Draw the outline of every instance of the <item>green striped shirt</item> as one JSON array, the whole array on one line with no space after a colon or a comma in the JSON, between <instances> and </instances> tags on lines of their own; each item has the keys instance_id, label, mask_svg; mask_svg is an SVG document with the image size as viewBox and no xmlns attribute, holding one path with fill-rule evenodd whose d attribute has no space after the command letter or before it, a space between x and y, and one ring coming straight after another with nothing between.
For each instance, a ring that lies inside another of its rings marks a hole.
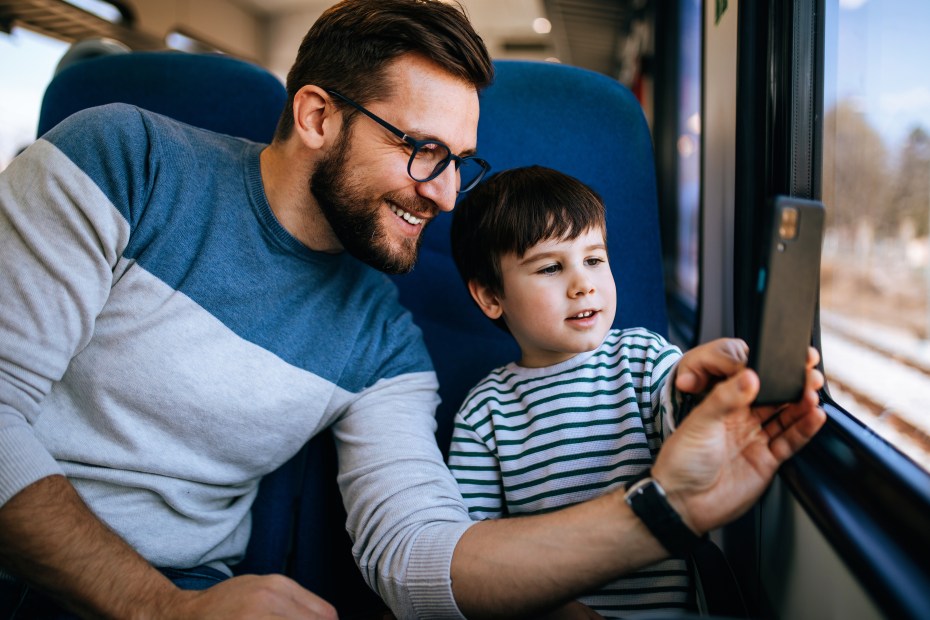
<instances>
[{"instance_id":1,"label":"green striped shirt","mask_svg":"<svg viewBox=\"0 0 930 620\"><path fill-rule=\"evenodd\" d=\"M587 500L620 487L653 463L663 440L674 428L671 381L667 381L682 353L654 332L638 328L610 331L601 346L556 365L543 368L526 368L513 363L495 370L472 389L456 416L448 461L474 520L548 512ZM629 617L637 612L684 608L688 605L689 582L686 564L682 559L669 559L619 579L579 599L606 617Z\"/></svg>"}]
</instances>

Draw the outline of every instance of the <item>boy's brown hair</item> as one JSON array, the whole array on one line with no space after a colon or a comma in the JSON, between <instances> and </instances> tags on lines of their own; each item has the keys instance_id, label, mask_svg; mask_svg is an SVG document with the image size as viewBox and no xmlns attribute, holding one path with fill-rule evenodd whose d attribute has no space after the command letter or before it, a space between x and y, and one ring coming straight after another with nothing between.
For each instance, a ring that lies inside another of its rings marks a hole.
<instances>
[{"instance_id":1,"label":"boy's brown hair","mask_svg":"<svg viewBox=\"0 0 930 620\"><path fill-rule=\"evenodd\" d=\"M469 192L454 210L451 226L451 241L452 255L460 275L467 286L470 281L475 281L499 296L504 296L500 257L511 252L521 258L528 249L542 241L550 239L576 239L594 226L606 232L606 215L603 201L594 190L573 177L547 167L532 166L507 170L496 174Z\"/></svg>"}]
</instances>

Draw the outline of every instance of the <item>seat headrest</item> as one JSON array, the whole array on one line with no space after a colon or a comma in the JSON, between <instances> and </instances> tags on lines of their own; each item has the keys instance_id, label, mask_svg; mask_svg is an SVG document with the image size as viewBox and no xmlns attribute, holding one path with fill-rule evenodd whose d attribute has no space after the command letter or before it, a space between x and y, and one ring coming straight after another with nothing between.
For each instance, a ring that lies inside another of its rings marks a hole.
<instances>
[{"instance_id":1,"label":"seat headrest","mask_svg":"<svg viewBox=\"0 0 930 620\"><path fill-rule=\"evenodd\" d=\"M193 54L169 51L98 55L68 64L52 79L43 98L38 129L39 137L72 113L86 108L116 102L128 103L203 128L260 142L270 142L286 97L286 91L280 80L268 71L249 62L217 54Z\"/></svg>"}]
</instances>

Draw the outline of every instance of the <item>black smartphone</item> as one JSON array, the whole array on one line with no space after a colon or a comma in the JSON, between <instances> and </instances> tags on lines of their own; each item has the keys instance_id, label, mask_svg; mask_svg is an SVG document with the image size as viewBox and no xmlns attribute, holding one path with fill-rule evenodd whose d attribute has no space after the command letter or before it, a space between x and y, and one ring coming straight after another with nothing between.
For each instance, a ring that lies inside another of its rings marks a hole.
<instances>
[{"instance_id":1,"label":"black smartphone","mask_svg":"<svg viewBox=\"0 0 930 620\"><path fill-rule=\"evenodd\" d=\"M807 350L810 344L818 298L821 255L825 212L823 204L815 201L778 195L769 205L768 230L757 274L756 300L750 340L749 365L760 377L760 390L755 404L772 404L798 401L803 395Z\"/></svg>"}]
</instances>

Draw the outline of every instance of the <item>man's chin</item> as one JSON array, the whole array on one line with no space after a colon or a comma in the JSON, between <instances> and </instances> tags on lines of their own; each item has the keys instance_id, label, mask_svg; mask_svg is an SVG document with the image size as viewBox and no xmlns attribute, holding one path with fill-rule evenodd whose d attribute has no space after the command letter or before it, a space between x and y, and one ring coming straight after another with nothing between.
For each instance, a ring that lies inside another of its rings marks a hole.
<instances>
[{"instance_id":1,"label":"man's chin","mask_svg":"<svg viewBox=\"0 0 930 620\"><path fill-rule=\"evenodd\" d=\"M415 248L410 251L399 253L390 253L382 251L370 247L364 248L359 252L353 252L349 250L354 256L371 267L390 275L398 275L407 273L413 270L416 263L419 249L419 243L417 243Z\"/></svg>"}]
</instances>

